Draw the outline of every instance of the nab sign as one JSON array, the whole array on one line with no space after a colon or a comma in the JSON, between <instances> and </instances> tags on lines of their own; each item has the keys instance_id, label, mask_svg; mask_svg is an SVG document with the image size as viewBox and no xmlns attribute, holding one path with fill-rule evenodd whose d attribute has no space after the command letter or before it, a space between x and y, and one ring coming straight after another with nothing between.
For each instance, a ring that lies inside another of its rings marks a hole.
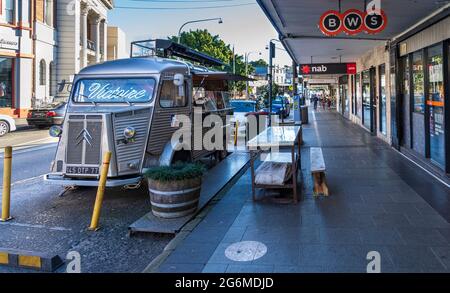
<instances>
[{"instance_id":1,"label":"nab sign","mask_svg":"<svg viewBox=\"0 0 450 293\"><path fill-rule=\"evenodd\" d=\"M356 74L357 70L356 63L326 63L322 64L304 64L300 65L300 71L302 75L315 75L338 74Z\"/></svg>"}]
</instances>

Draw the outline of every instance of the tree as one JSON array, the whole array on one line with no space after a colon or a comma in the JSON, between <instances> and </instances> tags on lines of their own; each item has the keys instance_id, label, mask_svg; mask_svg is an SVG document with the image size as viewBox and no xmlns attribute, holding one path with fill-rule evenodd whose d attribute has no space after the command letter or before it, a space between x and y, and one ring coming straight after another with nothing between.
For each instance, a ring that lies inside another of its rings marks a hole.
<instances>
[{"instance_id":1,"label":"tree","mask_svg":"<svg viewBox=\"0 0 450 293\"><path fill-rule=\"evenodd\" d=\"M269 105L269 98L268 100L269 94L269 85L265 85L258 88L257 91L261 93L260 97L259 95L258 103L261 109L262 108L267 108ZM273 99L282 93L281 89L277 84L273 83L272 92L272 99Z\"/></svg>"},{"instance_id":2,"label":"tree","mask_svg":"<svg viewBox=\"0 0 450 293\"><path fill-rule=\"evenodd\" d=\"M268 67L269 65L265 60L261 59L258 59L260 60L250 62L250 64L254 67Z\"/></svg>"},{"instance_id":3,"label":"tree","mask_svg":"<svg viewBox=\"0 0 450 293\"><path fill-rule=\"evenodd\" d=\"M215 68L215 69L233 72L233 50L230 44L226 44L218 35L213 35L206 29L202 30L198 29L196 30L192 30L188 32L184 32L181 34L180 43L193 49L218 59L228 65L224 68ZM235 73L244 76L246 75L245 68L245 61L242 55L235 54ZM245 88L245 82L238 82L234 84L235 89L242 92ZM168 38L174 42L178 41L178 36L173 36ZM248 68L250 74L254 71L253 67L250 64Z\"/></svg>"}]
</instances>

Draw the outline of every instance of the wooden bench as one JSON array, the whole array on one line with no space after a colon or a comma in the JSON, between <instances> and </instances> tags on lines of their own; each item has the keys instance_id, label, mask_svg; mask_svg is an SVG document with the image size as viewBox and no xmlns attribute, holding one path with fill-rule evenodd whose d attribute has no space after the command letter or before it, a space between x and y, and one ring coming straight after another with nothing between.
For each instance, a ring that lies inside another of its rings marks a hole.
<instances>
[{"instance_id":1,"label":"wooden bench","mask_svg":"<svg viewBox=\"0 0 450 293\"><path fill-rule=\"evenodd\" d=\"M328 187L326 183L326 179L325 174L326 168L322 152L322 148L312 147L310 150L311 174L312 173L314 184L314 196L324 195L327 196L329 195Z\"/></svg>"}]
</instances>

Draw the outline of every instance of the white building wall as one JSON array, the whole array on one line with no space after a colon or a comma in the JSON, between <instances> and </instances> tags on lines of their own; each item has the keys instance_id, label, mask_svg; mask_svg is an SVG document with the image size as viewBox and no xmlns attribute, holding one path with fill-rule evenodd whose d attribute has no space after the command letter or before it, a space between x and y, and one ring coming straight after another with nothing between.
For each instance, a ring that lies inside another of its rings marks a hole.
<instances>
[{"instance_id":1,"label":"white building wall","mask_svg":"<svg viewBox=\"0 0 450 293\"><path fill-rule=\"evenodd\" d=\"M35 46L35 64L34 68L35 80L34 78L35 86L35 99L34 104L37 106L51 102L54 96L56 84L56 68L57 34L54 28L43 23L36 21L35 24L36 37ZM40 76L42 60L45 64L45 81L43 86L41 83ZM51 85L53 85L53 89L50 89ZM53 64L53 69L50 68ZM50 75L53 74L53 77Z\"/></svg>"}]
</instances>

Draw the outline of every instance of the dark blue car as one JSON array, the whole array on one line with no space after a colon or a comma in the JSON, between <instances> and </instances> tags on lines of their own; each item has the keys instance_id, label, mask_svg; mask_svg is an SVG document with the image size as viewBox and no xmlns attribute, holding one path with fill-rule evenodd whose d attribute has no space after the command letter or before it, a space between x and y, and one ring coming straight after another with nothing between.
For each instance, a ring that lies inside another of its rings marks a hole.
<instances>
[{"instance_id":1,"label":"dark blue car","mask_svg":"<svg viewBox=\"0 0 450 293\"><path fill-rule=\"evenodd\" d=\"M279 96L272 100L272 113L274 113L280 116L281 117L285 118L289 117L290 113L290 106L289 101L286 97L280 96Z\"/></svg>"}]
</instances>

